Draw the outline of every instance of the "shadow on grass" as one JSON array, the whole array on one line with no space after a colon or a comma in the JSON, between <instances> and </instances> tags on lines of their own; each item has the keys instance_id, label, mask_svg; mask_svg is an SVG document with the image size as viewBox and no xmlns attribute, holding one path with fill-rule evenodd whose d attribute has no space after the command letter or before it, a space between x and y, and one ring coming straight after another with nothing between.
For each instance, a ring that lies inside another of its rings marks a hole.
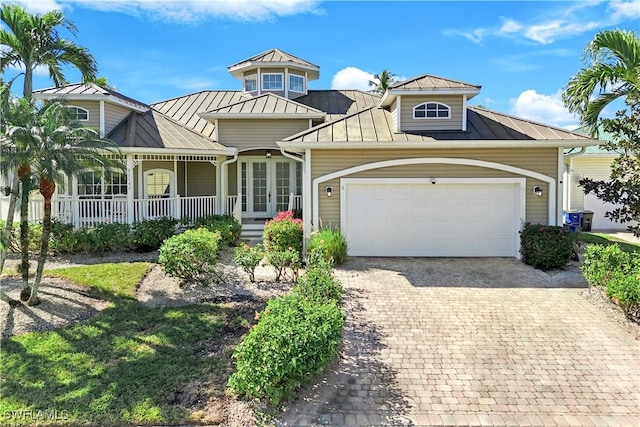
<instances>
[{"instance_id":1,"label":"shadow on grass","mask_svg":"<svg viewBox=\"0 0 640 427\"><path fill-rule=\"evenodd\" d=\"M45 333L31 333L5 340L0 351L3 362L0 369L3 379L3 396L0 400L0 410L53 410L67 414L69 419L56 421L51 423L108 425L184 423L191 411L207 404L209 395L223 393L230 370L229 352L220 353L218 349L238 339L244 331L233 323L237 316L251 316L257 307L226 306L205 304L177 308L149 309L134 301L120 298L114 301L114 305L89 321ZM188 400L178 399L185 385L194 379L216 378ZM24 420L26 426L34 420Z\"/></svg>"},{"instance_id":2,"label":"shadow on grass","mask_svg":"<svg viewBox=\"0 0 640 427\"><path fill-rule=\"evenodd\" d=\"M637 244L635 244L616 239L617 238L602 233L580 232L578 234L578 238L581 242L594 244L598 244L602 245L607 246L614 244L619 245L622 250L626 252L640 252L640 238Z\"/></svg>"}]
</instances>

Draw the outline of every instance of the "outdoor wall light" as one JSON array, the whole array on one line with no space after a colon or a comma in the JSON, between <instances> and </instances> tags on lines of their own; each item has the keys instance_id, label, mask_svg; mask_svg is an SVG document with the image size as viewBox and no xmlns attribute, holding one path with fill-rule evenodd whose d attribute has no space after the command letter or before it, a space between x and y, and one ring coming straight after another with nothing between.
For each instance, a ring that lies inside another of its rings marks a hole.
<instances>
[{"instance_id":1,"label":"outdoor wall light","mask_svg":"<svg viewBox=\"0 0 640 427\"><path fill-rule=\"evenodd\" d=\"M271 150L267 150L265 156L268 160L269 159L272 157Z\"/></svg>"},{"instance_id":2,"label":"outdoor wall light","mask_svg":"<svg viewBox=\"0 0 640 427\"><path fill-rule=\"evenodd\" d=\"M325 192L327 197L332 197L333 191L332 187L329 186L325 188Z\"/></svg>"},{"instance_id":3,"label":"outdoor wall light","mask_svg":"<svg viewBox=\"0 0 640 427\"><path fill-rule=\"evenodd\" d=\"M541 197L543 195L543 191L541 187L536 185L536 186L533 187L533 192L537 197Z\"/></svg>"}]
</instances>

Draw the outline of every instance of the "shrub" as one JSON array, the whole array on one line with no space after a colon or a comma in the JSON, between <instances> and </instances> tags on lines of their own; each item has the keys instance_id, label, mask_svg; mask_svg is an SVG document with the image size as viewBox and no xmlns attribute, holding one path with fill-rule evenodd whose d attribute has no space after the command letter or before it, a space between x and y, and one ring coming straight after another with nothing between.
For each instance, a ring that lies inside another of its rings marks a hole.
<instances>
[{"instance_id":1,"label":"shrub","mask_svg":"<svg viewBox=\"0 0 640 427\"><path fill-rule=\"evenodd\" d=\"M289 211L279 212L275 218L266 222L263 235L263 239L267 252L274 251L286 251L292 249L296 251L301 255L303 242L303 235L302 220L293 218L293 212Z\"/></svg>"},{"instance_id":2,"label":"shrub","mask_svg":"<svg viewBox=\"0 0 640 427\"><path fill-rule=\"evenodd\" d=\"M176 226L178 222L175 218L163 217L162 218L139 221L134 223L132 233L132 243L135 249L140 252L150 251L158 249L166 239L174 235Z\"/></svg>"},{"instance_id":3,"label":"shrub","mask_svg":"<svg viewBox=\"0 0 640 427\"><path fill-rule=\"evenodd\" d=\"M187 282L194 282L205 283L214 277L220 238L219 234L211 232L203 228L198 229L188 230L181 234L171 237L164 242L160 249L159 258L159 262L164 268L167 275L179 278Z\"/></svg>"},{"instance_id":4,"label":"shrub","mask_svg":"<svg viewBox=\"0 0 640 427\"><path fill-rule=\"evenodd\" d=\"M569 261L571 257L575 238L574 234L566 230L561 227L527 223L520 232L521 238L521 245L520 252L522 256L522 261L529 265L544 270L548 270L565 266Z\"/></svg>"},{"instance_id":5,"label":"shrub","mask_svg":"<svg viewBox=\"0 0 640 427\"><path fill-rule=\"evenodd\" d=\"M251 282L255 282L255 269L260 264L264 257L264 249L261 243L256 244L253 248L245 243L240 246L235 248L234 256L234 260L249 276Z\"/></svg>"},{"instance_id":6,"label":"shrub","mask_svg":"<svg viewBox=\"0 0 640 427\"><path fill-rule=\"evenodd\" d=\"M338 353L338 347L341 340L344 317L339 308L334 304L315 304L291 294L270 300L265 310L257 315L259 321L244 338L234 352L236 371L230 376L228 384L233 392L251 398L268 398L274 405L291 396L298 388L311 381L324 370Z\"/></svg>"},{"instance_id":7,"label":"shrub","mask_svg":"<svg viewBox=\"0 0 640 427\"><path fill-rule=\"evenodd\" d=\"M628 317L636 319L640 318L640 253L629 253L622 250L617 244L607 246L597 245L589 245L585 251L584 260L580 268L589 285L601 287L606 289L606 294L618 304Z\"/></svg>"},{"instance_id":8,"label":"shrub","mask_svg":"<svg viewBox=\"0 0 640 427\"><path fill-rule=\"evenodd\" d=\"M332 265L324 258L324 254L319 252L312 252L308 258L306 273L298 279L297 284L293 290L293 294L317 304L324 304L329 303L340 304L343 291L342 283L333 277Z\"/></svg>"},{"instance_id":9,"label":"shrub","mask_svg":"<svg viewBox=\"0 0 640 427\"><path fill-rule=\"evenodd\" d=\"M274 267L276 275L275 281L279 281L283 275L286 277L286 272L288 268L291 272L291 279L296 280L298 276L298 271L301 266L301 261L299 252L293 249L289 249L285 250L270 250L266 251L266 260L268 264Z\"/></svg>"},{"instance_id":10,"label":"shrub","mask_svg":"<svg viewBox=\"0 0 640 427\"><path fill-rule=\"evenodd\" d=\"M307 248L311 251L320 251L325 259L335 265L339 265L345 262L347 257L347 243L345 238L339 229L324 228L317 232L312 234Z\"/></svg>"},{"instance_id":11,"label":"shrub","mask_svg":"<svg viewBox=\"0 0 640 427\"><path fill-rule=\"evenodd\" d=\"M220 245L226 247L235 245L239 238L241 232L242 226L233 216L227 215L211 215L205 217L197 218L194 223L195 228L199 228L203 227L213 232L219 232L221 237Z\"/></svg>"},{"instance_id":12,"label":"shrub","mask_svg":"<svg viewBox=\"0 0 640 427\"><path fill-rule=\"evenodd\" d=\"M113 250L120 250L124 251L129 250L132 248L131 238L131 228L128 224L116 223L104 223L98 225L88 231L94 234L94 240L95 246L94 251L99 252L103 252Z\"/></svg>"}]
</instances>

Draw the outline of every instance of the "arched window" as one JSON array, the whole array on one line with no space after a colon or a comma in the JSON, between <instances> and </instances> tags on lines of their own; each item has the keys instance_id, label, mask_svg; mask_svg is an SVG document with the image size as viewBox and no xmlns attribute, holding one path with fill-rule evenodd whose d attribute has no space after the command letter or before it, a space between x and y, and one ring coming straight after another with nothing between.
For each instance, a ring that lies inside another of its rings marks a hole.
<instances>
[{"instance_id":1,"label":"arched window","mask_svg":"<svg viewBox=\"0 0 640 427\"><path fill-rule=\"evenodd\" d=\"M68 108L72 119L80 121L88 121L89 119L89 112L88 110L81 107L75 106L69 106Z\"/></svg>"},{"instance_id":2,"label":"arched window","mask_svg":"<svg viewBox=\"0 0 640 427\"><path fill-rule=\"evenodd\" d=\"M413 119L449 119L451 116L451 110L449 106L445 104L438 102L428 102L417 105L413 109Z\"/></svg>"},{"instance_id":3,"label":"arched window","mask_svg":"<svg viewBox=\"0 0 640 427\"><path fill-rule=\"evenodd\" d=\"M145 198L170 198L175 196L174 175L173 171L162 169L153 169L145 172L144 175L144 186Z\"/></svg>"}]
</instances>

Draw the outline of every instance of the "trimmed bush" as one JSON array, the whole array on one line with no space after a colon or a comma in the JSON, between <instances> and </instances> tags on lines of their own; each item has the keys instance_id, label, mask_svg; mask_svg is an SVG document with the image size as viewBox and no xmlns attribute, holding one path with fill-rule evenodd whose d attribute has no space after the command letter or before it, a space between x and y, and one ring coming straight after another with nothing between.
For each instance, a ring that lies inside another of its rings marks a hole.
<instances>
[{"instance_id":1,"label":"trimmed bush","mask_svg":"<svg viewBox=\"0 0 640 427\"><path fill-rule=\"evenodd\" d=\"M234 260L249 276L250 282L255 282L255 270L264 258L264 250L263 245L259 243L252 247L245 243L240 246L235 248L234 256Z\"/></svg>"},{"instance_id":2,"label":"trimmed bush","mask_svg":"<svg viewBox=\"0 0 640 427\"><path fill-rule=\"evenodd\" d=\"M195 228L205 228L210 231L219 233L221 237L220 246L230 247L236 244L239 238L241 232L242 226L233 216L227 215L212 215L204 217L197 218L194 223Z\"/></svg>"},{"instance_id":3,"label":"trimmed bush","mask_svg":"<svg viewBox=\"0 0 640 427\"><path fill-rule=\"evenodd\" d=\"M278 404L285 399L289 398L303 385L313 381L331 362L338 355L338 348L341 341L344 316L336 304L315 304L292 294L270 300L265 310L257 315L259 322L249 332L234 352L236 371L230 376L228 384L232 391L248 398L267 398L274 404Z\"/></svg>"},{"instance_id":4,"label":"trimmed bush","mask_svg":"<svg viewBox=\"0 0 640 427\"><path fill-rule=\"evenodd\" d=\"M345 262L347 257L347 242L340 229L324 228L312 234L307 248L311 251L317 251L321 252L325 260L329 261L334 265L339 265Z\"/></svg>"},{"instance_id":5,"label":"trimmed bush","mask_svg":"<svg viewBox=\"0 0 640 427\"><path fill-rule=\"evenodd\" d=\"M42 224L38 223L29 223L28 227L29 245L28 250L32 253L38 253L40 249L42 234ZM7 251L16 253L20 252L20 221L14 221L8 243L4 241ZM0 234L3 233L6 222L0 220Z\"/></svg>"},{"instance_id":6,"label":"trimmed bush","mask_svg":"<svg viewBox=\"0 0 640 427\"><path fill-rule=\"evenodd\" d=\"M296 250L301 256L303 243L303 229L301 220L293 217L293 212L289 211L280 212L271 220L266 222L263 237L264 244L267 252L276 251Z\"/></svg>"},{"instance_id":7,"label":"trimmed bush","mask_svg":"<svg viewBox=\"0 0 640 427\"><path fill-rule=\"evenodd\" d=\"M332 303L340 305L343 291L342 283L333 276L333 269L331 263L324 258L324 252L313 251L307 259L307 266L306 273L299 278L296 285L292 291L293 294L317 304L321 304Z\"/></svg>"},{"instance_id":8,"label":"trimmed bush","mask_svg":"<svg viewBox=\"0 0 640 427\"><path fill-rule=\"evenodd\" d=\"M268 264L274 267L276 275L275 280L279 282L284 275L286 279L287 270L290 270L292 280L297 280L298 276L298 271L301 267L301 261L299 252L293 249L283 250L272 250L266 250L266 260Z\"/></svg>"},{"instance_id":9,"label":"trimmed bush","mask_svg":"<svg viewBox=\"0 0 640 427\"><path fill-rule=\"evenodd\" d=\"M208 283L215 277L215 269L217 261L217 254L220 238L219 234L211 232L201 227L200 229L188 230L181 234L171 237L164 242L160 249L159 258L159 262L163 267L167 275L179 278L186 282Z\"/></svg>"},{"instance_id":10,"label":"trimmed bush","mask_svg":"<svg viewBox=\"0 0 640 427\"><path fill-rule=\"evenodd\" d=\"M547 270L564 267L569 261L571 257L575 238L575 234L558 226L551 226L539 224L531 224L527 223L520 232L521 240L521 245L520 252L522 256L522 261L538 269Z\"/></svg>"},{"instance_id":11,"label":"trimmed bush","mask_svg":"<svg viewBox=\"0 0 640 427\"><path fill-rule=\"evenodd\" d=\"M140 221L134 223L132 233L131 241L135 250L141 252L146 252L155 250L160 248L164 241L175 234L175 228L178 223L177 219L166 217Z\"/></svg>"},{"instance_id":12,"label":"trimmed bush","mask_svg":"<svg viewBox=\"0 0 640 427\"><path fill-rule=\"evenodd\" d=\"M608 246L596 245L589 245L585 251L584 260L580 268L584 276L590 285L605 288L607 296L613 299L621 308L627 316L636 320L640 318L640 253L635 252L629 253L622 250L618 244Z\"/></svg>"}]
</instances>

